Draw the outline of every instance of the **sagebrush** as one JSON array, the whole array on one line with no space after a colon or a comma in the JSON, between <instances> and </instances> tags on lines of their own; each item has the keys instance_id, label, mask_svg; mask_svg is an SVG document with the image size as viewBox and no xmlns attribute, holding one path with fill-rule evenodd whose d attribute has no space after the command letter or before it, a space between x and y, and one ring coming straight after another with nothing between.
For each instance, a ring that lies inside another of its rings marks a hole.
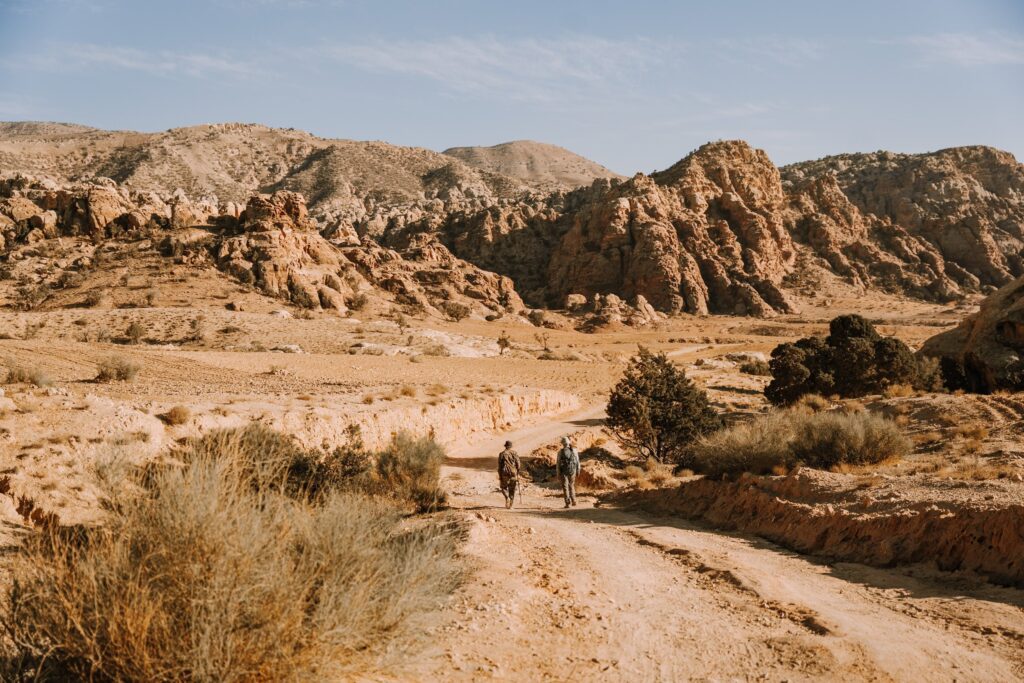
<instances>
[{"instance_id":1,"label":"sagebrush","mask_svg":"<svg viewBox=\"0 0 1024 683\"><path fill-rule=\"evenodd\" d=\"M295 457L303 451L293 441L257 425L187 442L174 453L173 463L149 467L108 495L110 513L101 527L35 534L12 560L6 608L0 617L12 650L5 679L129 681L274 681L346 679L378 670L422 634L415 617L433 608L458 582L457 533L446 521L404 525L399 510L387 501L336 489L314 490L295 467Z\"/></svg>"},{"instance_id":2,"label":"sagebrush","mask_svg":"<svg viewBox=\"0 0 1024 683\"><path fill-rule=\"evenodd\" d=\"M829 470L843 464L857 465L872 464L906 455L912 448L912 443L895 422L882 416L865 411L849 412L838 410L818 412L808 412L797 410L776 410L751 421L739 424L705 437L691 446L680 461L680 465L713 478L743 474L768 474L784 472L799 465Z\"/></svg>"}]
</instances>

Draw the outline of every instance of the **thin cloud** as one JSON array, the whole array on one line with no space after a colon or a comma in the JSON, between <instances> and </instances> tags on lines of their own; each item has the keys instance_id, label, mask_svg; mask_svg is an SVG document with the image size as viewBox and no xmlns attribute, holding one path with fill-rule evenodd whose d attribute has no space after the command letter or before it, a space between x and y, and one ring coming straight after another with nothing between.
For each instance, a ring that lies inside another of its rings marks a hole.
<instances>
[{"instance_id":1,"label":"thin cloud","mask_svg":"<svg viewBox=\"0 0 1024 683\"><path fill-rule=\"evenodd\" d=\"M798 38L784 38L776 36L763 36L744 40L726 39L716 41L716 47L721 55L733 61L748 63L754 65L767 61L784 66L798 66L820 60L825 53L825 46L817 41Z\"/></svg>"},{"instance_id":2,"label":"thin cloud","mask_svg":"<svg viewBox=\"0 0 1024 683\"><path fill-rule=\"evenodd\" d=\"M85 43L56 46L21 60L17 64L7 63L8 67L28 68L43 71L58 72L101 67L143 72L156 76L170 77L181 76L196 78L219 77L248 77L261 73L254 65L247 62L211 54L167 51L163 50L149 52L133 48Z\"/></svg>"},{"instance_id":3,"label":"thin cloud","mask_svg":"<svg viewBox=\"0 0 1024 683\"><path fill-rule=\"evenodd\" d=\"M451 91L479 95L494 94L507 98L531 100L557 99L571 90L605 88L624 83L645 69L663 61L666 49L644 39L622 41L590 36L575 36L562 39L536 39L502 40L492 37L469 38L455 37L431 41L376 41L357 44L327 46L318 51L324 56L360 69L413 76L428 79Z\"/></svg>"},{"instance_id":4,"label":"thin cloud","mask_svg":"<svg viewBox=\"0 0 1024 683\"><path fill-rule=\"evenodd\" d=\"M943 33L926 36L912 36L906 39L905 43L919 50L927 61L948 63L968 67L1024 64L1024 38L1000 34L977 35L958 33Z\"/></svg>"}]
</instances>

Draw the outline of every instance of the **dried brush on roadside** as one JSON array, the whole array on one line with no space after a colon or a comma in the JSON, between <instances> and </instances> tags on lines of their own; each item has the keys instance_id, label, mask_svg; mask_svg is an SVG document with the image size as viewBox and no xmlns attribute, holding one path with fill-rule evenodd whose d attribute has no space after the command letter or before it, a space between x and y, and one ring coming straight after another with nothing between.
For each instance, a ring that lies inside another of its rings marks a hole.
<instances>
[{"instance_id":1,"label":"dried brush on roadside","mask_svg":"<svg viewBox=\"0 0 1024 683\"><path fill-rule=\"evenodd\" d=\"M456 559L457 533L444 521L405 526L397 509L386 501L335 490L311 497L304 481L295 480L294 459L302 450L293 440L258 425L188 441L174 453L175 464L152 466L108 494L109 514L102 527L32 535L11 561L5 609L0 610L0 620L7 637L4 680L255 681L346 679L371 675L423 635L415 617L432 609L455 587L461 573Z\"/></svg>"}]
</instances>

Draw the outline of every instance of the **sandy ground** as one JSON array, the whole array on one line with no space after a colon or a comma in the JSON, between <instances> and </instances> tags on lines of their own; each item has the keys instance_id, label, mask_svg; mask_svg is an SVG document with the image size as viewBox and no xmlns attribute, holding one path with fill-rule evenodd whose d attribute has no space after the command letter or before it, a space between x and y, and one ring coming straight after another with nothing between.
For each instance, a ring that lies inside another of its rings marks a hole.
<instances>
[{"instance_id":1,"label":"sandy ground","mask_svg":"<svg viewBox=\"0 0 1024 683\"><path fill-rule=\"evenodd\" d=\"M501 442L510 435L522 456L566 433L596 429L602 402L639 344L666 353L708 391L712 403L732 421L765 409L763 377L742 374L729 353L768 353L779 342L825 331L831 317L859 311L913 346L964 317L970 306L940 306L877 294L829 293L801 301L802 313L770 319L680 316L646 329L616 329L588 335L569 330L539 330L523 320L412 320L408 330L366 312L350 318L305 313L238 287L215 272L173 268L143 253L96 272L85 287L109 292L110 302L97 309L79 307L85 289L62 291L41 311L0 310L0 363L41 370L53 380L52 386L6 385L0 398L0 476L67 522L85 518L99 507L94 480L98 460L113 449L145 461L187 435L257 419L289 431L310 445L329 444L351 421L417 429L443 423L451 457L444 471L453 506L472 523L466 551L474 570L429 634L429 650L398 675L403 680L743 680L1002 681L1024 679L1024 593L921 567L886 569L815 561L757 539L673 519L596 505L592 495L581 495L579 508L563 510L560 495L551 485L531 484L516 510L503 509L494 471ZM940 494L951 503L1021 497L1023 401L1011 396L924 395L873 399L864 402L899 419L916 443L914 456L859 477L878 477L875 495L892 490L903 498ZM135 382L95 383L97 365L110 356L129 358L142 367ZM0 515L20 534L20 519L7 498L0 496ZM192 415L184 424L167 424L160 416L177 404ZM506 330L514 343L511 353L499 357L496 340ZM130 323L143 326L141 343L123 343ZM547 412L569 404L586 408L554 419ZM541 360L542 334L561 360ZM228 301L241 303L242 312L225 309Z\"/></svg>"},{"instance_id":2,"label":"sandy ground","mask_svg":"<svg viewBox=\"0 0 1024 683\"><path fill-rule=\"evenodd\" d=\"M446 471L454 506L474 521L467 550L476 570L458 594L432 636L433 650L406 673L417 680L558 680L659 681L692 680L1009 681L1024 678L1024 592L940 575L921 567L898 570L875 569L859 565L818 563L758 539L720 532L675 519L655 518L594 505L593 496L581 495L578 508L564 510L560 492L549 485L530 484L516 509L505 510L496 488L495 461L505 437L523 454L600 417L600 408L593 408L505 435L478 439L453 447Z\"/></svg>"}]
</instances>

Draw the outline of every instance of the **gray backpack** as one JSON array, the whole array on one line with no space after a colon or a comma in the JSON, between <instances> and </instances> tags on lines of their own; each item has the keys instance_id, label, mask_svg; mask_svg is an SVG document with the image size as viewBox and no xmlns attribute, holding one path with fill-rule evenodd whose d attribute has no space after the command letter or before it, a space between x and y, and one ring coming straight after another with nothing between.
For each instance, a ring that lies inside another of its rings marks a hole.
<instances>
[{"instance_id":1,"label":"gray backpack","mask_svg":"<svg viewBox=\"0 0 1024 683\"><path fill-rule=\"evenodd\" d=\"M571 446L567 447L563 447L558 451L557 461L558 471L564 475L569 474L573 475L578 474L579 464L579 459L578 454L575 448Z\"/></svg>"}]
</instances>

